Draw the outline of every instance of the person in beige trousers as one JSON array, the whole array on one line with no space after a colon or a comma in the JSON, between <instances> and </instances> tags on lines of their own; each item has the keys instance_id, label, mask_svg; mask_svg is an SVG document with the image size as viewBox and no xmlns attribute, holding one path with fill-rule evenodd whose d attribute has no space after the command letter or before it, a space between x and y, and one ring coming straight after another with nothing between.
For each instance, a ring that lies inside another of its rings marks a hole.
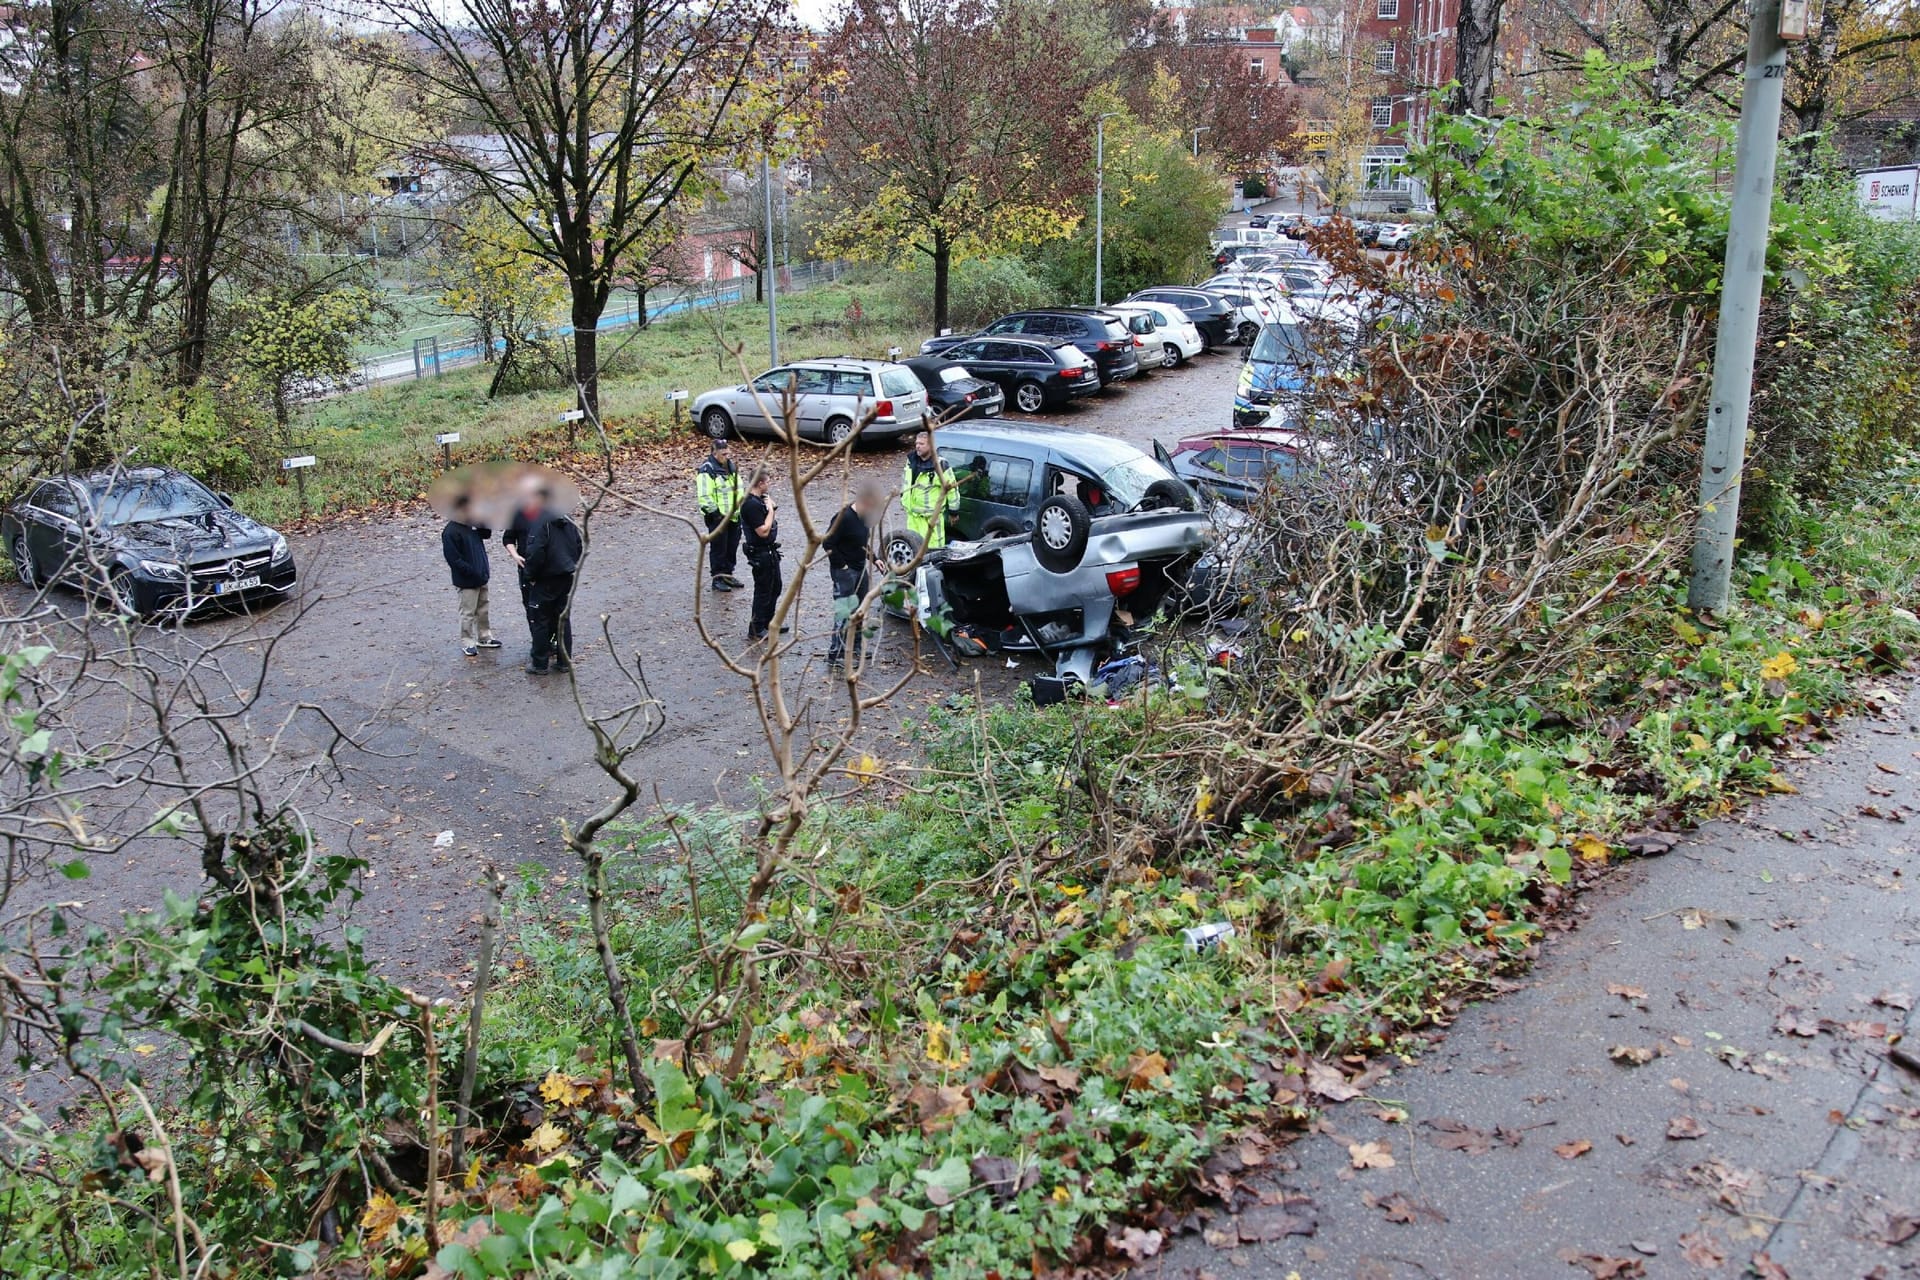
<instances>
[{"instance_id":1,"label":"person in beige trousers","mask_svg":"<svg viewBox=\"0 0 1920 1280\"><path fill-rule=\"evenodd\" d=\"M452 584L458 592L460 615L460 637L463 655L476 658L479 649L501 648L501 642L492 634L488 610L488 586L490 571L486 542L490 537L490 529L468 523L471 502L463 495L454 502L453 518L444 526L442 537L443 552L451 573Z\"/></svg>"}]
</instances>

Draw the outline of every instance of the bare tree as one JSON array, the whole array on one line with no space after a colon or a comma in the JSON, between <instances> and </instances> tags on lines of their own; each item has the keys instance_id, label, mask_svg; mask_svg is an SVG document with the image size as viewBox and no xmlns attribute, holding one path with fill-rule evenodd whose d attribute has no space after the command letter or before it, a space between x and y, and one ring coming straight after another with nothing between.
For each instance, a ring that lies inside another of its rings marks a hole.
<instances>
[{"instance_id":1,"label":"bare tree","mask_svg":"<svg viewBox=\"0 0 1920 1280\"><path fill-rule=\"evenodd\" d=\"M738 132L749 131L764 113L746 108L777 97L780 0L557 0L462 0L457 6L402 0L391 11L424 54L395 72L417 75L445 119L471 121L478 135L446 138L421 148L431 160L494 201L525 228L531 250L555 265L567 280L574 348L573 375L582 408L598 413L598 325L619 280L663 241L675 203L707 158Z\"/></svg>"}]
</instances>

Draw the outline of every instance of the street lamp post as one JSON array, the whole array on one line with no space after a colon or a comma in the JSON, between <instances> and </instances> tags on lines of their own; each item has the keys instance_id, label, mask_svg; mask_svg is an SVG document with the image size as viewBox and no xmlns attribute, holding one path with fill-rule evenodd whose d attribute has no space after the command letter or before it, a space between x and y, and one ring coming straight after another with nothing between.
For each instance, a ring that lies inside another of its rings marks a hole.
<instances>
[{"instance_id":1,"label":"street lamp post","mask_svg":"<svg viewBox=\"0 0 1920 1280\"><path fill-rule=\"evenodd\" d=\"M769 333L770 361L777 366L780 361L778 338L776 291L777 272L773 261L773 194L770 159L763 151L762 176L765 199L765 220L763 241L759 258L765 275Z\"/></svg>"},{"instance_id":2,"label":"street lamp post","mask_svg":"<svg viewBox=\"0 0 1920 1280\"><path fill-rule=\"evenodd\" d=\"M1205 132L1211 131L1211 126L1202 126L1191 129L1192 139L1192 157L1197 160L1198 148L1198 135Z\"/></svg>"},{"instance_id":3,"label":"street lamp post","mask_svg":"<svg viewBox=\"0 0 1920 1280\"><path fill-rule=\"evenodd\" d=\"M1096 218L1094 303L1096 307L1103 305L1103 195L1104 173L1104 120L1119 112L1106 112L1096 117Z\"/></svg>"}]
</instances>

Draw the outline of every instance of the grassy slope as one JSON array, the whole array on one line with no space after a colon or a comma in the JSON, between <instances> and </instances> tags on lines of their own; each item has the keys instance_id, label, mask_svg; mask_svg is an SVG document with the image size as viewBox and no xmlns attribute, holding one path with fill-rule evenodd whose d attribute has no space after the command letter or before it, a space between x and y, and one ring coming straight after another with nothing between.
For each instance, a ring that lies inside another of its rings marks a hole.
<instances>
[{"instance_id":1,"label":"grassy slope","mask_svg":"<svg viewBox=\"0 0 1920 1280\"><path fill-rule=\"evenodd\" d=\"M538 391L486 400L490 365L451 372L442 378L391 384L309 405L294 428L299 449L320 459L307 476L309 511L320 514L415 497L439 467L436 433L460 431L455 462L535 455L549 442L531 437L554 426L557 414L574 403L569 390ZM765 309L745 305L676 317L639 332L619 331L603 356L611 368L602 383L602 405L610 426L632 440L672 426L664 395L681 388L694 395L747 373L756 374L766 367ZM836 354L882 357L890 345L916 351L921 334L917 320L898 307L876 280L858 278L809 290L780 300L782 357L790 359ZM240 507L268 522L286 522L299 512L296 487L283 475L236 495ZM857 300L862 319L848 319Z\"/></svg>"}]
</instances>

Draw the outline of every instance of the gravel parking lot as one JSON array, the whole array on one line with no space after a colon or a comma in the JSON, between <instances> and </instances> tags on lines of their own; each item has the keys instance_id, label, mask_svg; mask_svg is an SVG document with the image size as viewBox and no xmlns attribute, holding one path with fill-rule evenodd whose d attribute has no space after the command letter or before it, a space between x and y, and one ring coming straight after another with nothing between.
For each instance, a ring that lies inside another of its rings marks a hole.
<instances>
[{"instance_id":1,"label":"gravel parking lot","mask_svg":"<svg viewBox=\"0 0 1920 1280\"><path fill-rule=\"evenodd\" d=\"M439 548L439 520L423 509L402 519L346 520L294 540L309 611L276 650L261 693L264 708L318 702L342 720L372 725L345 785L312 799L306 812L323 844L355 851L372 866L360 915L372 953L396 972L421 983L463 966L472 946L481 867L541 863L565 875L557 830L603 798L605 789L564 679L524 674L526 634L509 563L494 550L494 619L506 647L470 661L458 651L456 604ZM704 584L686 528L659 515L614 511L598 519L577 600L580 687L590 703L619 696L598 620L603 613L622 652L639 654L668 715L667 727L634 764L668 805L751 804L765 747L749 696L700 641L691 617L692 598ZM1223 349L1177 370L1158 371L1038 419L1123 438L1143 447L1228 421L1238 352ZM46 900L80 900L96 919L159 903L164 888L191 894L200 881L197 850L184 841L155 842L115 865L96 865L90 881L45 885ZM913 756L912 725L926 706L980 680L990 696L1003 695L1038 668L1029 660L1010 671L999 657L953 672L935 657L886 716L868 717L859 747L888 762ZM800 611L795 657L812 660L788 687L818 725L832 725L845 698L820 670L831 616L826 574L814 573ZM621 474L621 491L662 508L693 510L690 473L703 447L693 439ZM705 596L710 626L743 646L750 592ZM257 618L214 618L191 625L265 641L293 611L284 605ZM884 635L881 677L899 674L911 659L906 630L895 622ZM892 481L903 455L892 448L863 452L859 463ZM810 494L825 515L837 505L833 493ZM447 830L454 842L436 849L435 836Z\"/></svg>"}]
</instances>

